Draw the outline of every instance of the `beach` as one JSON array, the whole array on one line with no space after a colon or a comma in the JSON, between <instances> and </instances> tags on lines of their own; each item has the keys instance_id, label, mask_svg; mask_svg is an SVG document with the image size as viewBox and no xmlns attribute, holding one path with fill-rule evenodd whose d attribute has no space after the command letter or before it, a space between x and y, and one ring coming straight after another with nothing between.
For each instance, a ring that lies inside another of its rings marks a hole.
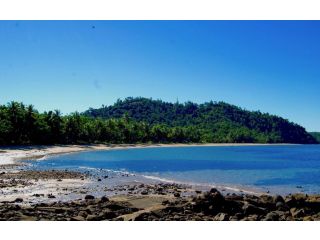
<instances>
[{"instance_id":1,"label":"beach","mask_svg":"<svg viewBox=\"0 0 320 240\"><path fill-rule=\"evenodd\" d=\"M104 171L100 170L76 172L64 170L48 170L42 171L25 168L26 162L20 160L42 160L51 155L88 151L108 150L133 148L174 147L207 146L250 146L254 144L146 144L124 145L74 145L66 146L62 145L48 146L14 147L0 148L0 219L5 220L316 220L320 219L320 197L301 194L283 196L232 190L198 186L193 186L185 184L170 182L165 182L153 179L147 181L129 173Z\"/></svg>"},{"instance_id":2,"label":"beach","mask_svg":"<svg viewBox=\"0 0 320 240\"><path fill-rule=\"evenodd\" d=\"M39 159L50 155L71 153L84 151L103 150L125 149L134 148L143 148L166 147L188 147L211 146L211 147L218 146L255 146L278 145L294 145L292 144L269 144L233 143L211 143L207 144L110 144L106 145L102 144L82 145L57 145L41 146L43 145L35 146L27 146L5 147L0 147L0 165L4 165L13 164L20 160L31 159Z\"/></svg>"}]
</instances>

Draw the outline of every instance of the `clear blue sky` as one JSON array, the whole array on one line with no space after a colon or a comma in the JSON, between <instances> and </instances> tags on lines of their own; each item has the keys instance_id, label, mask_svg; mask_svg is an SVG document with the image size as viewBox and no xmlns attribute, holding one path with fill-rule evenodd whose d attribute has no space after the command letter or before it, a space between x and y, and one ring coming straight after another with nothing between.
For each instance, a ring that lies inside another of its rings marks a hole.
<instances>
[{"instance_id":1,"label":"clear blue sky","mask_svg":"<svg viewBox=\"0 0 320 240\"><path fill-rule=\"evenodd\" d=\"M304 126L309 131L320 130L320 21L97 21L0 21L0 103L4 104L11 100L22 101L27 104L32 104L41 111L59 109L65 114L76 110L83 111L90 107L99 107L103 104L108 105L114 103L116 99L131 96L141 96L175 102L177 98L180 103L189 100L200 103L206 101L223 101L234 104L250 110L259 110L279 115Z\"/></svg>"}]
</instances>

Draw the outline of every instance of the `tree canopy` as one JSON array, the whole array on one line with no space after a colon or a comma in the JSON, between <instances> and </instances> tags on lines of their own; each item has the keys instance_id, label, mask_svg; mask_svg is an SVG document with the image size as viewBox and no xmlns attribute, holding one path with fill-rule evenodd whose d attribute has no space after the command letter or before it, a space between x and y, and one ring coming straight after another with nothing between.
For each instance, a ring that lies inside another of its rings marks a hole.
<instances>
[{"instance_id":1,"label":"tree canopy","mask_svg":"<svg viewBox=\"0 0 320 240\"><path fill-rule=\"evenodd\" d=\"M221 102L210 102L199 104L190 102L182 103L170 103L159 100L154 100L140 97L136 98L129 97L123 100L118 100L114 105L108 106L104 106L98 109L90 109L83 114L86 116L94 118L100 117L105 119L120 118L126 113L135 121L144 121L152 126L160 124L170 127L189 127L191 126L201 132L200 142L248 142L271 143L315 143L316 141L304 128L283 118L258 111L247 111L236 106Z\"/></svg>"},{"instance_id":2,"label":"tree canopy","mask_svg":"<svg viewBox=\"0 0 320 240\"><path fill-rule=\"evenodd\" d=\"M258 112L251 112L223 102L210 102L202 104L197 104L190 102L182 103L167 103L160 100L155 100L144 98L127 98L123 100L119 100L113 105L103 107L99 109L90 109L82 114L77 112L64 116L58 110L39 113L32 105L26 106L22 103L11 102L6 105L0 105L0 145L43 144L122 143L252 143L317 143L316 139L306 132L304 128L280 117Z\"/></svg>"}]
</instances>

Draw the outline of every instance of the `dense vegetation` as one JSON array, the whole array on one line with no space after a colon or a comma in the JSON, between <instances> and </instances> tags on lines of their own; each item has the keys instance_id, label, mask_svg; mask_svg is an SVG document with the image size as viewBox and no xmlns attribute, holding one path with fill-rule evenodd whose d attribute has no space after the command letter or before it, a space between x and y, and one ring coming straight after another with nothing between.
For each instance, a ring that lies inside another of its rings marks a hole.
<instances>
[{"instance_id":1,"label":"dense vegetation","mask_svg":"<svg viewBox=\"0 0 320 240\"><path fill-rule=\"evenodd\" d=\"M283 142L292 143L313 143L317 141L301 127L282 118L258 112L250 112L225 103L215 103L211 102L199 105L189 102L182 104L177 103L173 104L144 98L128 98L122 101L118 100L114 105L95 109L90 109L83 114L73 113L63 117L58 110L40 113L31 106L26 106L21 103L13 102L0 106L0 145L27 144L51 144L92 143L138 143L154 142L158 143L181 142L240 142L279 143Z\"/></svg>"},{"instance_id":2,"label":"dense vegetation","mask_svg":"<svg viewBox=\"0 0 320 240\"><path fill-rule=\"evenodd\" d=\"M311 134L320 144L320 132L310 132L310 136Z\"/></svg>"},{"instance_id":3,"label":"dense vegetation","mask_svg":"<svg viewBox=\"0 0 320 240\"><path fill-rule=\"evenodd\" d=\"M182 103L169 103L159 100L155 100L144 98L127 98L124 100L118 100L114 105L108 106L104 106L99 109L90 109L84 113L87 116L96 118L101 117L107 119L118 118L127 113L129 117L137 121L144 121L153 126L158 125L169 128L172 127L193 127L198 130L195 134L198 142L248 142L271 143L315 143L316 141L311 135L306 132L304 128L285 119L257 111L247 111L233 105L222 102L209 102L202 104L197 104L190 102Z\"/></svg>"}]
</instances>

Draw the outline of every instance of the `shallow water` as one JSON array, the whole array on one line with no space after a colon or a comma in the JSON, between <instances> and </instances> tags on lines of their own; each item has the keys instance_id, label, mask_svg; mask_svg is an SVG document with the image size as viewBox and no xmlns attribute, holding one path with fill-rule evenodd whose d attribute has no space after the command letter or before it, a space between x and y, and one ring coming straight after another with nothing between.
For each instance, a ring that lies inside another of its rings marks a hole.
<instances>
[{"instance_id":1,"label":"shallow water","mask_svg":"<svg viewBox=\"0 0 320 240\"><path fill-rule=\"evenodd\" d=\"M102 169L106 169L114 171L124 171L148 178L146 179L165 180L193 184L221 186L232 189L243 189L258 192L266 192L286 194L296 192L302 192L310 194L320 193L320 145L275 145L273 146L228 146L210 147L206 146L198 147L169 147L98 151L83 152L79 153L62 155L50 157L45 160L36 161L34 165L36 168L43 169L53 168L58 169L84 169L89 168Z\"/></svg>"}]
</instances>

